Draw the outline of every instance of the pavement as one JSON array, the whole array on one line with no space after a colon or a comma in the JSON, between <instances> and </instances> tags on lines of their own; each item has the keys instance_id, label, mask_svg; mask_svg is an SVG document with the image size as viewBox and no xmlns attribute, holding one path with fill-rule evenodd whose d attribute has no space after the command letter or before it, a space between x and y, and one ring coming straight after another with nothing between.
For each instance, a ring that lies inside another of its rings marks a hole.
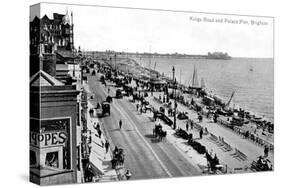
<instances>
[{"instance_id":1,"label":"pavement","mask_svg":"<svg viewBox=\"0 0 281 188\"><path fill-rule=\"evenodd\" d=\"M99 138L98 133L95 127L98 124L102 125L98 118L96 114L96 110L94 110L94 114L92 117L89 113L89 109L94 108L92 101L88 99L87 123L87 127L88 131L87 136L88 140L91 137L92 142L88 144L91 149L89 159L103 174L95 179L92 180L100 182L118 180L118 175L115 169L112 169L111 164L112 157L112 153L110 149L110 151L106 152L104 145L104 144L107 138L103 133ZM89 87L86 83L84 87L88 94L90 92Z\"/></svg>"},{"instance_id":2,"label":"pavement","mask_svg":"<svg viewBox=\"0 0 281 188\"><path fill-rule=\"evenodd\" d=\"M248 172L251 164L257 157L263 155L263 148L246 139L244 139L239 135L227 128L214 122L210 119L204 117L202 122L199 123L197 112L186 107L179 103L178 104L178 110L182 112L188 112L189 119L196 123L204 129L207 128L209 133L208 135L203 136L203 139L199 139L199 130L197 129L189 130L188 132L193 134L197 141L206 146L207 150L217 155L221 163L225 164L229 168L231 173L240 172ZM150 103L150 104L158 109L163 105L153 98L156 97L157 99L160 93L154 93L152 98L151 96L147 99ZM218 140L212 138L219 138L223 137L225 142L233 149L230 151L226 151L224 145ZM177 127L186 130L186 121L177 119ZM238 156L236 152L237 150L243 154L246 155L247 159L242 159ZM269 159L273 162L273 153L269 153ZM173 99L172 102L172 108L173 106ZM161 93L161 94L163 98L163 93ZM173 118L170 119L173 120Z\"/></svg>"},{"instance_id":3,"label":"pavement","mask_svg":"<svg viewBox=\"0 0 281 188\"><path fill-rule=\"evenodd\" d=\"M115 146L124 149L125 155L124 169L129 169L132 174L131 179L146 179L157 178L178 177L202 175L202 171L185 153L175 146L175 140L171 140L168 135L167 140L161 142L153 137L152 130L155 124L147 114L141 114L136 110L135 105L130 102L127 98L119 99L114 98L111 104L111 115L99 119L103 129L103 133L109 141L112 150ZM89 89L94 95L96 102L103 102L108 94L114 97L116 88L108 82L106 87L99 82L99 76L89 76L88 81ZM119 128L118 123L121 118L123 124L122 129ZM110 92L108 93L108 87L110 87ZM95 106L95 102L91 103Z\"/></svg>"}]
</instances>

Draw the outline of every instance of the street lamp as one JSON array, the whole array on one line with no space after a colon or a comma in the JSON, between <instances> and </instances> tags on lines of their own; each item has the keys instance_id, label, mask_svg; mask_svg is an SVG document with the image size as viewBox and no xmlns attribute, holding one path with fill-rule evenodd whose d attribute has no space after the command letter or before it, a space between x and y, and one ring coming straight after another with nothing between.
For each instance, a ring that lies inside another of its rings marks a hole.
<instances>
[{"instance_id":1,"label":"street lamp","mask_svg":"<svg viewBox=\"0 0 281 188\"><path fill-rule=\"evenodd\" d=\"M176 97L176 83L175 74L175 70L174 65L172 69L173 75L173 83L174 81L173 87L173 91L174 105L174 124L173 129L176 129L176 110L177 106Z\"/></svg>"},{"instance_id":2,"label":"street lamp","mask_svg":"<svg viewBox=\"0 0 281 188\"><path fill-rule=\"evenodd\" d=\"M117 68L116 63L116 58L117 54L115 52L114 57L115 69L115 73Z\"/></svg>"}]
</instances>

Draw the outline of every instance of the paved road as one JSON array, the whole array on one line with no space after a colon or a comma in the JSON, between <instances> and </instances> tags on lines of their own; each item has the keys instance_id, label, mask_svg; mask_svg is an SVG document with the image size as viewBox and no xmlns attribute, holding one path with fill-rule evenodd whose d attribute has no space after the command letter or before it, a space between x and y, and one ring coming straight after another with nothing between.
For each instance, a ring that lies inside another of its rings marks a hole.
<instances>
[{"instance_id":1,"label":"paved road","mask_svg":"<svg viewBox=\"0 0 281 188\"><path fill-rule=\"evenodd\" d=\"M116 145L124 149L125 153L125 167L131 171L132 175L131 179L163 178L168 177L172 177L189 176L200 175L201 173L198 167L193 166L184 156L184 154L179 152L172 144L167 141L159 142L152 137L152 129L155 125L146 117L137 112L135 106L126 99L113 99L113 102L111 106L111 115L100 119L105 128L105 133L109 139L112 149ZM105 100L106 95L105 88L98 80L96 76L88 78L90 89L95 95L95 98L100 102ZM119 119L122 119L123 125L121 131L118 126Z\"/></svg>"}]
</instances>

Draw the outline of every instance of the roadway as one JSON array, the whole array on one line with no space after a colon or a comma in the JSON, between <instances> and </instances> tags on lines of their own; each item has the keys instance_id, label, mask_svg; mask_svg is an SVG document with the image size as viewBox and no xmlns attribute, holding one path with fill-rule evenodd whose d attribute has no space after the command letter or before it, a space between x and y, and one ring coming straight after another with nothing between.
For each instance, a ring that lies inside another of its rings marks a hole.
<instances>
[{"instance_id":1,"label":"roadway","mask_svg":"<svg viewBox=\"0 0 281 188\"><path fill-rule=\"evenodd\" d=\"M114 98L111 104L111 115L100 119L104 129L104 133L109 140L111 149L114 149L115 145L125 150L125 168L130 170L132 174L131 180L132 179L166 178L171 177L194 176L202 174L197 166L193 164L178 150L170 143L166 140L159 142L152 137L152 130L154 127L154 123L146 116L140 114L136 109L135 105L129 102L128 98L118 99ZM95 100L101 102L105 100L108 91L106 87L109 87L113 96L114 86L103 86L98 79L98 76L89 76L88 81L90 91L94 93ZM118 123L120 119L122 119L123 125L120 131Z\"/></svg>"}]
</instances>

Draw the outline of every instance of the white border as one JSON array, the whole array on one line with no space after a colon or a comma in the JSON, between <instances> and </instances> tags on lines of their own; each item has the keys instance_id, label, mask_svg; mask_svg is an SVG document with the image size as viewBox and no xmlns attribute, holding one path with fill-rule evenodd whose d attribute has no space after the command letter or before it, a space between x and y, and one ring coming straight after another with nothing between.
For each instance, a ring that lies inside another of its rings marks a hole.
<instances>
[{"instance_id":1,"label":"white border","mask_svg":"<svg viewBox=\"0 0 281 188\"><path fill-rule=\"evenodd\" d=\"M0 158L1 164L1 187L39 187L28 182L29 166L29 100L29 38L29 5L40 2L37 0L30 0L26 1L18 0L10 0L1 2L0 14L1 18L1 55L1 89L1 136L0 134L2 154ZM77 188L77 186L102 188L119 187L125 188L158 187L164 188L179 187L202 187L206 188L214 187L218 188L223 187L235 188L240 187L276 187L280 182L281 173L280 170L280 147L281 139L280 134L281 110L280 106L281 102L281 65L279 61L281 52L280 40L281 26L280 20L281 16L279 1L275 0L246 1L244 0L198 0L194 1L182 0L83 0L83 4L91 4L148 8L159 9L185 10L190 11L211 12L275 16L275 22L275 91L275 140L275 172L271 173L248 174L217 176L180 178L154 180L123 182L115 183L103 183L76 185L68 185L64 187L70 187ZM81 3L81 0L52 0L58 2ZM54 187L62 187L60 186L51 186Z\"/></svg>"}]
</instances>

